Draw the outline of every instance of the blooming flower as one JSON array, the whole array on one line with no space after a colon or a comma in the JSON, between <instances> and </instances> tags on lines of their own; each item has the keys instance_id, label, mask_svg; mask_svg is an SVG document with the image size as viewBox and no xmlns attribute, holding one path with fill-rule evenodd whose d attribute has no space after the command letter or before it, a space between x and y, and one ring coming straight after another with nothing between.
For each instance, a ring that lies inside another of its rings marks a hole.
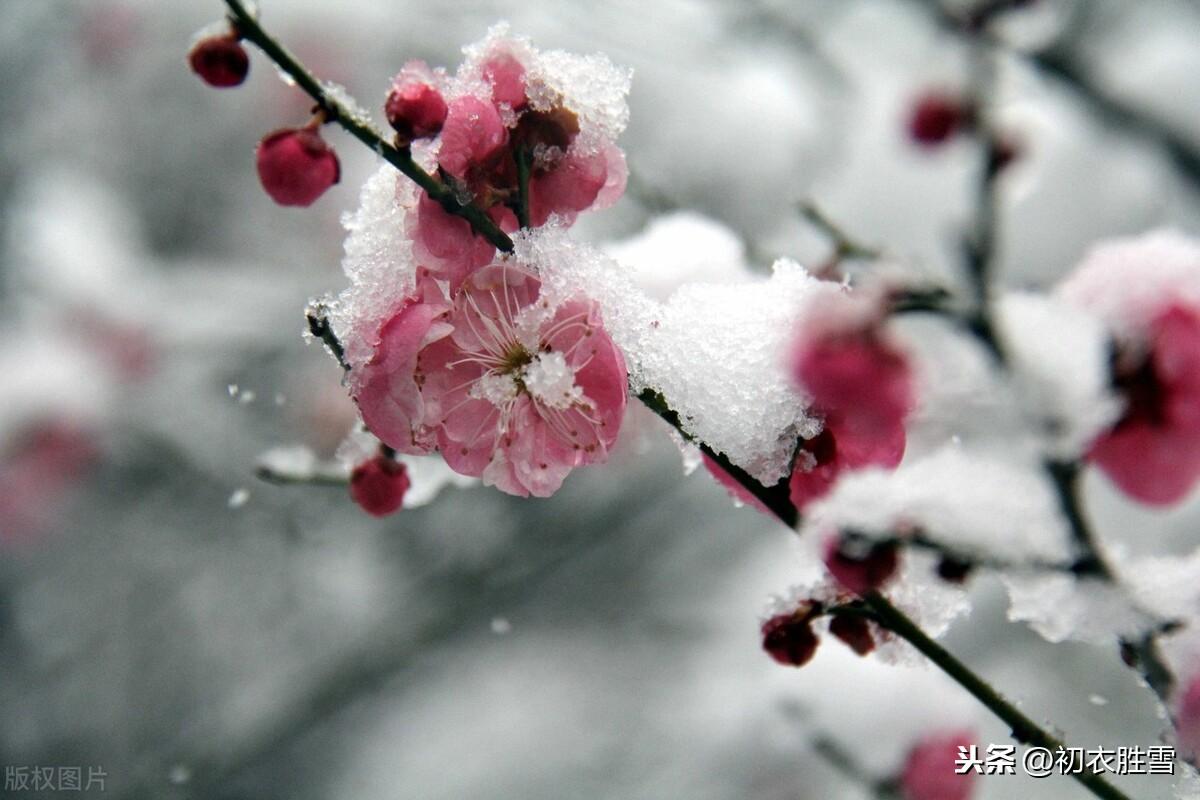
<instances>
[{"instance_id":1,"label":"blooming flower","mask_svg":"<svg viewBox=\"0 0 1200 800\"><path fill-rule=\"evenodd\" d=\"M372 433L401 452L426 452L437 446L450 468L516 495L550 496L575 466L603 461L617 436L626 404L627 376L623 357L603 328L594 302L573 299L554 307L541 295L538 278L524 269L501 260L470 275L448 305L417 299L406 304L383 328L376 355L357 378L356 400Z\"/></svg>"},{"instance_id":2,"label":"blooming flower","mask_svg":"<svg viewBox=\"0 0 1200 800\"><path fill-rule=\"evenodd\" d=\"M967 748L976 743L974 735L971 731L954 731L928 735L918 742L909 753L900 776L901 793L906 800L968 800L973 790L974 777L972 773L956 774L956 763L960 748Z\"/></svg>"},{"instance_id":3,"label":"blooming flower","mask_svg":"<svg viewBox=\"0 0 1200 800\"><path fill-rule=\"evenodd\" d=\"M1065 297L1097 315L1108 325L1114 339L1113 383L1126 406L1117 423L1094 440L1087 455L1126 495L1145 503L1162 506L1183 500L1200 478L1200 244L1179 235L1164 232L1098 245L1061 288Z\"/></svg>"},{"instance_id":4,"label":"blooming flower","mask_svg":"<svg viewBox=\"0 0 1200 800\"><path fill-rule=\"evenodd\" d=\"M792 356L793 379L811 396L814 408L825 415L824 429L817 437L801 442L789 484L790 498L798 510L828 493L842 471L870 466L895 467L903 457L906 441L904 421L915 400L911 372L907 356L884 335L877 301L869 297L836 303L814 315L803 327Z\"/></svg>"},{"instance_id":5,"label":"blooming flower","mask_svg":"<svg viewBox=\"0 0 1200 800\"><path fill-rule=\"evenodd\" d=\"M906 443L904 420L914 402L910 368L906 356L882 335L876 317L862 318L868 304L857 302L839 303L832 313L819 313L805 325L793 353L793 377L797 384L812 396L814 409L825 415L824 427L816 436L799 441L788 485L790 501L799 510L829 493L842 472L871 466L896 467L903 457ZM704 458L705 468L739 501L767 511L760 501L710 459Z\"/></svg>"},{"instance_id":6,"label":"blooming flower","mask_svg":"<svg viewBox=\"0 0 1200 800\"><path fill-rule=\"evenodd\" d=\"M878 588L895 574L899 561L899 552L896 543L875 543L834 536L826 544L824 562L827 568L841 586L859 595L863 595Z\"/></svg>"}]
</instances>

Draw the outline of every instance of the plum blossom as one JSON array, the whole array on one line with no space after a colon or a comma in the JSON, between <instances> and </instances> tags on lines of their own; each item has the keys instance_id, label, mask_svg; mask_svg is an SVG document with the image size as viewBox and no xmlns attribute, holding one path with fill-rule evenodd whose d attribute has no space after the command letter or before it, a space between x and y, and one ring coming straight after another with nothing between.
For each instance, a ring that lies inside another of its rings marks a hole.
<instances>
[{"instance_id":1,"label":"plum blossom","mask_svg":"<svg viewBox=\"0 0 1200 800\"><path fill-rule=\"evenodd\" d=\"M1087 455L1126 495L1149 505L1168 505L1184 499L1200 477L1200 243L1175 233L1157 232L1134 238L1113 241L1096 246L1063 285L1060 292L1070 301L1102 318L1114 340L1113 385L1126 406L1119 420L1093 441Z\"/></svg>"},{"instance_id":2,"label":"plum blossom","mask_svg":"<svg viewBox=\"0 0 1200 800\"><path fill-rule=\"evenodd\" d=\"M468 49L468 57L449 84L439 133L430 151L436 166L462 197L486 211L501 228L511 233L518 226L514 210L520 197L521 169L527 169L529 225L542 226L554 215L569 226L580 212L608 207L623 194L627 172L623 154L613 141L625 124L628 75L598 56L594 71L621 89L617 100L600 107L578 57L560 53L541 54L524 41L498 27L482 42ZM492 260L494 248L423 193L418 203L413 236L425 266L457 285L467 274ZM415 78L396 85L414 87ZM427 91L429 109L436 105ZM417 88L403 90L415 96ZM419 85L431 86L432 78Z\"/></svg>"},{"instance_id":3,"label":"plum blossom","mask_svg":"<svg viewBox=\"0 0 1200 800\"><path fill-rule=\"evenodd\" d=\"M872 466L894 468L903 457L906 441L904 421L914 404L913 380L907 357L886 335L882 327L882 305L877 297L851 298L843 294L817 311L803 324L792 357L793 380L811 396L814 408L825 415L824 429L817 436L801 442L789 484L791 500L798 510L828 493L842 471Z\"/></svg>"},{"instance_id":4,"label":"plum blossom","mask_svg":"<svg viewBox=\"0 0 1200 800\"><path fill-rule=\"evenodd\" d=\"M1175 703L1174 713L1176 738L1180 756L1195 763L1200 762L1200 674L1192 678L1183 688Z\"/></svg>"},{"instance_id":5,"label":"plum blossom","mask_svg":"<svg viewBox=\"0 0 1200 800\"><path fill-rule=\"evenodd\" d=\"M899 780L902 797L906 800L966 800L971 796L974 786L974 777L973 773L956 774L956 763L960 749L968 748L976 743L975 734L969 730L929 734L917 743L908 754Z\"/></svg>"},{"instance_id":6,"label":"plum blossom","mask_svg":"<svg viewBox=\"0 0 1200 800\"><path fill-rule=\"evenodd\" d=\"M604 329L595 302L577 298L554 305L540 295L540 280L530 271L503 259L471 274L450 301L440 298L432 281L422 283L427 295L411 299L383 326L375 356L353 377L354 396L368 428L386 444L405 454L439 450L448 465L459 474L474 476L513 495L546 497L554 493L574 466L604 461L619 432L627 397L627 374L623 357Z\"/></svg>"}]
</instances>

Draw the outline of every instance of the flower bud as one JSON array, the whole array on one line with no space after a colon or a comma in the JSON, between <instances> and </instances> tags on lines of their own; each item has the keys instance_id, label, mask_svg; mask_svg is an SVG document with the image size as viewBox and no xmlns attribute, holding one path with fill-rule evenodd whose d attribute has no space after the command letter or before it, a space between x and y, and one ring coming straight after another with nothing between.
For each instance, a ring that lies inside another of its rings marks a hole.
<instances>
[{"instance_id":1,"label":"flower bud","mask_svg":"<svg viewBox=\"0 0 1200 800\"><path fill-rule=\"evenodd\" d=\"M387 456L379 455L357 466L352 472L349 489L352 499L369 514L380 517L396 512L401 508L404 497L411 484L405 465Z\"/></svg>"},{"instance_id":2,"label":"flower bud","mask_svg":"<svg viewBox=\"0 0 1200 800\"><path fill-rule=\"evenodd\" d=\"M862 595L877 589L894 574L898 566L898 546L892 542L873 543L854 537L840 539L835 538L830 540L826 550L825 564L835 579L847 589L857 594Z\"/></svg>"},{"instance_id":3,"label":"flower bud","mask_svg":"<svg viewBox=\"0 0 1200 800\"><path fill-rule=\"evenodd\" d=\"M810 661L816 651L819 641L812 629L809 614L801 611L776 615L764 622L761 629L763 649L777 662L786 666L800 667Z\"/></svg>"},{"instance_id":4,"label":"flower bud","mask_svg":"<svg viewBox=\"0 0 1200 800\"><path fill-rule=\"evenodd\" d=\"M396 131L401 144L406 144L416 139L431 137L440 132L447 115L448 107L440 91L421 76L429 71L422 64L416 62L406 67L396 78L385 102L385 114L389 123Z\"/></svg>"},{"instance_id":5,"label":"flower bud","mask_svg":"<svg viewBox=\"0 0 1200 800\"><path fill-rule=\"evenodd\" d=\"M209 85L218 88L227 88L239 85L245 80L249 69L249 56L233 33L202 38L195 43L189 52L188 59L191 69Z\"/></svg>"},{"instance_id":6,"label":"flower bud","mask_svg":"<svg viewBox=\"0 0 1200 800\"><path fill-rule=\"evenodd\" d=\"M912 109L908 123L908 132L912 140L918 144L927 147L935 147L944 143L968 124L972 115L968 104L956 96L935 92L930 92L917 99Z\"/></svg>"},{"instance_id":7,"label":"flower bud","mask_svg":"<svg viewBox=\"0 0 1200 800\"><path fill-rule=\"evenodd\" d=\"M873 651L875 647L875 642L868 621L863 617L856 614L842 613L835 613L830 620L829 627L830 633L845 643L859 656L864 656Z\"/></svg>"},{"instance_id":8,"label":"flower bud","mask_svg":"<svg viewBox=\"0 0 1200 800\"><path fill-rule=\"evenodd\" d=\"M340 166L336 155L315 129L307 127L296 129L281 129L269 134L259 143L256 154L258 175L265 190L281 206L308 206L340 179Z\"/></svg>"}]
</instances>

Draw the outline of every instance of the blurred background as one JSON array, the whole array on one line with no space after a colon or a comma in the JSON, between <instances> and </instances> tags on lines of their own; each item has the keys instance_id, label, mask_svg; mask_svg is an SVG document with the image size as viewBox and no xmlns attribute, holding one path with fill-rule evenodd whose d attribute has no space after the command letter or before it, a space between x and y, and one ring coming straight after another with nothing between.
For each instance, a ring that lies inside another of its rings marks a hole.
<instances>
[{"instance_id":1,"label":"blurred background","mask_svg":"<svg viewBox=\"0 0 1200 800\"><path fill-rule=\"evenodd\" d=\"M343 181L306 212L275 206L257 185L252 148L266 131L306 121L309 102L255 52L249 80L239 90L213 91L190 74L183 59L194 33L222 16L219 0L5 0L0 38L0 307L3 311L0 420L0 767L102 767L105 797L288 798L869 798L811 750L811 737L830 734L882 777L925 732L970 726L984 743L1006 743L1007 731L934 670L860 659L833 642L801 671L779 668L758 649L758 615L767 597L795 580L789 533L751 510L737 509L703 473L685 478L675 446L651 420L631 418L623 445L607 466L576 471L553 499L522 502L486 488L449 488L432 504L381 520L366 517L339 487L272 486L254 479L256 458L272 446L300 444L329 457L354 419L335 363L301 338L305 300L342 286L340 214L353 209L374 155L338 131L327 134L343 161ZM600 52L635 69L626 149L632 182L621 203L578 222L578 237L607 244L640 234L656 217L682 209L756 270L782 254L819 266L829 244L796 210L809 197L846 229L943 282L958 280L958 237L970 214L975 153L967 141L920 149L905 128L916 96L963 87L966 47L928 2L452 2L276 0L263 3L263 23L319 75L343 84L377 115L390 76L413 57L454 69L461 48L503 18L541 47ZM1095 240L1165 225L1200 230L1200 3L1042 0L1006 15L995 28L1008 44L995 112L1019 148L1003 179L999 275L1009 286L1052 286ZM948 633L949 645L1037 716L1052 718L1081 746L1155 744L1161 727L1152 702L1109 648L1049 644L1006 619L1001 589L984 577L973 583L974 610ZM1133 548L1194 545L1195 503L1156 514L1132 507L1094 478L1087 493L1102 533ZM1012 777L981 781L978 798L1087 796L1069 780ZM1124 782L1138 797L1169 796L1169 780L1139 776Z\"/></svg>"}]
</instances>

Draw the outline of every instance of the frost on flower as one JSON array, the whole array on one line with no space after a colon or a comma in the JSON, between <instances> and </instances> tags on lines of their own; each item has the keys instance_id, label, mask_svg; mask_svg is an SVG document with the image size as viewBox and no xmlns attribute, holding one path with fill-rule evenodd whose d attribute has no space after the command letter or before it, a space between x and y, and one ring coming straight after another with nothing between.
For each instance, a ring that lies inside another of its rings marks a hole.
<instances>
[{"instance_id":1,"label":"frost on flower","mask_svg":"<svg viewBox=\"0 0 1200 800\"><path fill-rule=\"evenodd\" d=\"M389 164L382 164L361 188L359 209L343 216L342 222L347 231L344 247L343 267L350 284L330 306L330 321L344 349L347 362L351 367L360 367L373 356L383 322L393 317L415 288L417 268L406 226L416 195L415 185L401 175Z\"/></svg>"},{"instance_id":2,"label":"frost on flower","mask_svg":"<svg viewBox=\"0 0 1200 800\"><path fill-rule=\"evenodd\" d=\"M1097 245L1061 287L1061 294L1070 302L1096 315L1108 326L1114 341L1113 383L1125 406L1114 427L1101 434L1092 444L1089 456L1120 489L1137 500L1156 505L1176 503L1189 493L1200 475L1200 242L1166 231Z\"/></svg>"},{"instance_id":3,"label":"frost on flower","mask_svg":"<svg viewBox=\"0 0 1200 800\"><path fill-rule=\"evenodd\" d=\"M1053 489L1034 464L1024 465L949 445L922 458L907 461L892 473L875 467L846 475L828 496L810 506L803 531L846 530L886 539L907 531L920 531L923 537L969 556L996 557L1017 562L1029 560L1062 561L1071 558L1070 536L1062 520Z\"/></svg>"},{"instance_id":4,"label":"frost on flower","mask_svg":"<svg viewBox=\"0 0 1200 800\"><path fill-rule=\"evenodd\" d=\"M798 437L811 438L821 430L820 418L808 412L806 397L793 386L786 369L786 354L805 299L823 292L839 292L838 286L812 278L801 266L785 259L777 262L769 279L732 283L691 283L680 286L665 303L658 303L637 287L632 271L598 253L571 242L560 229L547 228L534 237L517 237L517 255L537 267L550 293L560 295L584 286L603 310L606 327L627 358L632 392L650 389L661 393L680 417L684 431L727 457L765 485L773 485L789 474Z\"/></svg>"},{"instance_id":5,"label":"frost on flower","mask_svg":"<svg viewBox=\"0 0 1200 800\"><path fill-rule=\"evenodd\" d=\"M802 443L791 474L789 492L792 503L802 511L814 500L828 493L842 472L872 466L894 468L903 456L906 444L905 420L915 403L912 373L907 356L883 329L884 307L882 295L870 288L853 295L844 293L810 299L791 357L794 381L811 397L814 409L824 416L824 428L818 436Z\"/></svg>"},{"instance_id":6,"label":"frost on flower","mask_svg":"<svg viewBox=\"0 0 1200 800\"><path fill-rule=\"evenodd\" d=\"M627 123L630 72L616 68L603 55L581 56L557 51L540 53L526 39L510 35L506 26L496 26L482 42L464 49L466 57L456 74L446 82L444 119L439 113L440 132L424 152L462 198L485 210L497 225L510 232L518 227L515 212L520 194L522 170L527 170L529 224L541 227L553 214L566 225L584 210L606 208L624 192L626 176L625 158L614 142ZM456 286L473 270L485 265L495 252L491 245L473 234L470 227L423 193L416 207L412 233L421 263Z\"/></svg>"}]
</instances>

